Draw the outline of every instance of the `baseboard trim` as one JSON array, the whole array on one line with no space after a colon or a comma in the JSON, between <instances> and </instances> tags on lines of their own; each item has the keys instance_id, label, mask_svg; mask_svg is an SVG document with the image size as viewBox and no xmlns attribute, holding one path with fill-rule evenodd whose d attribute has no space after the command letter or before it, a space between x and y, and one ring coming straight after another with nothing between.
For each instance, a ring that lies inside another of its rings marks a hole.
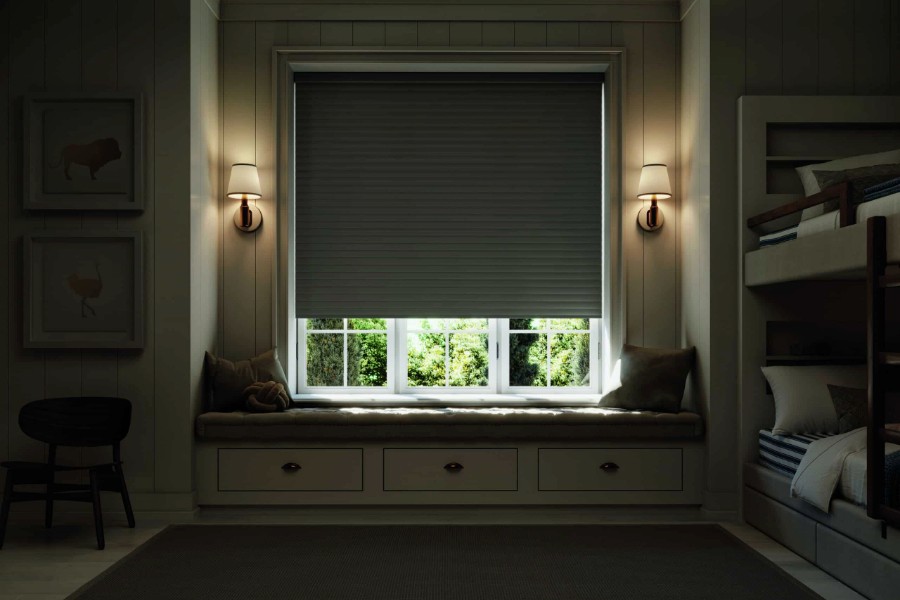
<instances>
[{"instance_id":1,"label":"baseboard trim","mask_svg":"<svg viewBox=\"0 0 900 600\"><path fill-rule=\"evenodd\" d=\"M160 522L164 523L193 521L198 513L196 492L184 493L160 493L139 492L130 494L136 520ZM14 503L10 512L10 521L29 522L36 520L43 521L44 509L43 501ZM110 522L125 521L125 515L119 494L111 492L102 492L101 497L104 519ZM61 517L68 515L90 515L93 509L89 503L59 501L54 504L54 515Z\"/></svg>"}]
</instances>

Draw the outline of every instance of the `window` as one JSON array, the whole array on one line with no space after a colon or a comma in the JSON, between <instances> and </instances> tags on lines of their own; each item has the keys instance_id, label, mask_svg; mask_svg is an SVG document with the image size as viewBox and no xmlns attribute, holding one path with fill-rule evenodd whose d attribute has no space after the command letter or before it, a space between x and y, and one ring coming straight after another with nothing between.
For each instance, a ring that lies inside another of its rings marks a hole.
<instances>
[{"instance_id":1,"label":"window","mask_svg":"<svg viewBox=\"0 0 900 600\"><path fill-rule=\"evenodd\" d=\"M327 392L376 395L385 394L439 395L448 394L515 394L538 395L541 399L558 394L591 394L599 392L600 355L599 348L599 319L582 318L534 319L424 318L404 319L355 318L298 319L299 390L302 395Z\"/></svg>"},{"instance_id":2,"label":"window","mask_svg":"<svg viewBox=\"0 0 900 600\"><path fill-rule=\"evenodd\" d=\"M594 394L600 392L600 320L603 316L605 255L604 224L604 74L599 72L539 72L515 68L508 72L296 72L294 82L294 192L291 271L292 313L296 317L297 391L301 394L349 395L356 398L400 394L442 399L514 394L539 399L559 394Z\"/></svg>"}]
</instances>

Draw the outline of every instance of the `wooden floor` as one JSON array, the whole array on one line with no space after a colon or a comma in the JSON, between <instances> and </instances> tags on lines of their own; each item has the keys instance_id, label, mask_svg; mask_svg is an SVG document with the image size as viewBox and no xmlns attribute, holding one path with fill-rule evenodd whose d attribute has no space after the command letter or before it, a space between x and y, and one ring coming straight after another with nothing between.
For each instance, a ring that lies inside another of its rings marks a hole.
<instances>
[{"instance_id":1,"label":"wooden floor","mask_svg":"<svg viewBox=\"0 0 900 600\"><path fill-rule=\"evenodd\" d=\"M106 528L106 550L96 551L90 515L84 514L62 514L53 530L45 530L37 518L28 518L10 523L4 548L0 552L0 600L57 600L62 599L136 548L162 529L166 524L138 515L138 527L132 531L125 526L124 519L110 518ZM203 509L193 521L198 523L369 524L529 524L649 523L698 522L698 512L690 510L680 511L647 509L627 510L561 507L547 508L462 507L432 508L386 507L378 508L341 508ZM722 523L724 527L759 552L828 600L864 600L864 598L755 529L742 524Z\"/></svg>"}]
</instances>

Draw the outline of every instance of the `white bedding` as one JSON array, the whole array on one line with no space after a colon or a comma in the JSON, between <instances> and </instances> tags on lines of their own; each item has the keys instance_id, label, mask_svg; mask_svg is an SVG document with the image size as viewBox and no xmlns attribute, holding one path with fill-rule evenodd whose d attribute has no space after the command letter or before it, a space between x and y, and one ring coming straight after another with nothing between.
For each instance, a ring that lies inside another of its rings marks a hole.
<instances>
[{"instance_id":1,"label":"white bedding","mask_svg":"<svg viewBox=\"0 0 900 600\"><path fill-rule=\"evenodd\" d=\"M864 427L849 432L817 440L811 443L798 468L791 485L791 496L800 498L825 512L829 512L831 499L835 493L848 500L860 505L866 505L866 480L867 462L866 457L867 431ZM900 451L900 446L893 444L885 444L885 455Z\"/></svg>"},{"instance_id":2,"label":"white bedding","mask_svg":"<svg viewBox=\"0 0 900 600\"><path fill-rule=\"evenodd\" d=\"M900 214L900 192L859 204L856 209L856 223L863 223L868 219L875 216L888 216ZM797 231L797 237L804 237L826 231L840 229L840 220L839 211L833 211L828 213L800 222Z\"/></svg>"}]
</instances>

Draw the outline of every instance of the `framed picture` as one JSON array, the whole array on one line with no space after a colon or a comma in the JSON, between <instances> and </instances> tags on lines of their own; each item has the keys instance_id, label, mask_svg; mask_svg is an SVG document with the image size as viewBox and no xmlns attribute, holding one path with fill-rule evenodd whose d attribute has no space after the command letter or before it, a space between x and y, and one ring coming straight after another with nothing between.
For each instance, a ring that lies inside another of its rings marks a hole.
<instances>
[{"instance_id":1,"label":"framed picture","mask_svg":"<svg viewBox=\"0 0 900 600\"><path fill-rule=\"evenodd\" d=\"M143 136L141 97L134 94L104 93L100 94L38 94L26 96L24 100L24 208L46 210L143 210L142 148Z\"/></svg>"},{"instance_id":2,"label":"framed picture","mask_svg":"<svg viewBox=\"0 0 900 600\"><path fill-rule=\"evenodd\" d=\"M143 316L142 237L140 232L42 232L24 236L24 346L31 348L143 348Z\"/></svg>"}]
</instances>

